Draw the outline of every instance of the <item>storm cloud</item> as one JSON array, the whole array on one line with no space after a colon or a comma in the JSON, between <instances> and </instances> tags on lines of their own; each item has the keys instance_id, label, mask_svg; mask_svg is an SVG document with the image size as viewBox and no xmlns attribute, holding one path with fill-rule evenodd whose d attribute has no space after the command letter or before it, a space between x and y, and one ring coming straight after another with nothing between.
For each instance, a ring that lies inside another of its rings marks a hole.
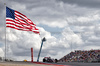
<instances>
[{"instance_id":1,"label":"storm cloud","mask_svg":"<svg viewBox=\"0 0 100 66\"><path fill-rule=\"evenodd\" d=\"M70 4L75 5L77 5L81 7L94 8L99 8L100 6L100 1L98 0L87 0L89 1L85 0L57 0L59 1Z\"/></svg>"}]
</instances>

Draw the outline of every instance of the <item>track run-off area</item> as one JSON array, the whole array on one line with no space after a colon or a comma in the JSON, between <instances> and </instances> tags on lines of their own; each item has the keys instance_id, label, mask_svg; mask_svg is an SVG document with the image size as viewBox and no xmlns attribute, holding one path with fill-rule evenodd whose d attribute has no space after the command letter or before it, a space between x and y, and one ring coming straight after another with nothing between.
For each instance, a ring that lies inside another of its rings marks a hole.
<instances>
[{"instance_id":1,"label":"track run-off area","mask_svg":"<svg viewBox=\"0 0 100 66\"><path fill-rule=\"evenodd\" d=\"M49 63L35 62L28 62L16 61L18 62L12 61L14 62L0 62L0 66L100 66L100 63L90 63L76 62L63 62L53 63Z\"/></svg>"}]
</instances>

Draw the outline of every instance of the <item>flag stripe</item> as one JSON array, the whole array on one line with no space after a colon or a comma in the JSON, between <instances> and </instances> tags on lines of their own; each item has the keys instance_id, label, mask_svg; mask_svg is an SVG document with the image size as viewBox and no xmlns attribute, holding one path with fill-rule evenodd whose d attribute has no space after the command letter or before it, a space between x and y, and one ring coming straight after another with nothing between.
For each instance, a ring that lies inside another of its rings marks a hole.
<instances>
[{"instance_id":1,"label":"flag stripe","mask_svg":"<svg viewBox=\"0 0 100 66\"><path fill-rule=\"evenodd\" d=\"M27 29L23 29L13 26L5 26L8 27L13 28L19 30L28 31L32 31ZM39 31L34 30L31 32L37 33L38 35Z\"/></svg>"},{"instance_id":2,"label":"flag stripe","mask_svg":"<svg viewBox=\"0 0 100 66\"><path fill-rule=\"evenodd\" d=\"M6 22L10 22L15 23L20 25L21 24L28 26L28 25L22 22L21 23L16 20L16 21L10 19L6 19Z\"/></svg>"},{"instance_id":3,"label":"flag stripe","mask_svg":"<svg viewBox=\"0 0 100 66\"><path fill-rule=\"evenodd\" d=\"M17 13L25 17L27 17L25 15L17 11L14 12Z\"/></svg>"},{"instance_id":4,"label":"flag stripe","mask_svg":"<svg viewBox=\"0 0 100 66\"><path fill-rule=\"evenodd\" d=\"M8 27L13 28L18 30L29 31L30 31L30 30L18 28L13 26L5 26Z\"/></svg>"},{"instance_id":5,"label":"flag stripe","mask_svg":"<svg viewBox=\"0 0 100 66\"><path fill-rule=\"evenodd\" d=\"M18 17L16 17L15 20L22 23L26 24L28 27L29 25L26 21L21 19Z\"/></svg>"},{"instance_id":6,"label":"flag stripe","mask_svg":"<svg viewBox=\"0 0 100 66\"><path fill-rule=\"evenodd\" d=\"M37 26L34 24L29 22L29 19L23 19L25 18L21 16L20 18L20 15L18 15L14 14L16 15L15 18L16 21L22 21L22 22L27 24L29 26Z\"/></svg>"},{"instance_id":7,"label":"flag stripe","mask_svg":"<svg viewBox=\"0 0 100 66\"><path fill-rule=\"evenodd\" d=\"M15 23L9 22L7 22L6 25L16 26L17 27L25 29L28 28L26 29L31 29L31 28L27 26L23 26Z\"/></svg>"},{"instance_id":8,"label":"flag stripe","mask_svg":"<svg viewBox=\"0 0 100 66\"><path fill-rule=\"evenodd\" d=\"M12 25L23 29L25 28L21 26L13 23L7 23L5 24L10 24L12 27Z\"/></svg>"},{"instance_id":9,"label":"flag stripe","mask_svg":"<svg viewBox=\"0 0 100 66\"><path fill-rule=\"evenodd\" d=\"M21 22L17 22L13 20L9 19L6 19L6 24L14 24L24 27L26 26L26 27L30 28L31 27L26 24ZM24 26L23 26L23 25L24 25Z\"/></svg>"},{"instance_id":10,"label":"flag stripe","mask_svg":"<svg viewBox=\"0 0 100 66\"><path fill-rule=\"evenodd\" d=\"M23 16L23 14L18 13L20 12L15 11L15 15L17 16L14 17L18 17L22 19L22 18L26 20L26 22L30 24L35 25L32 21L25 16Z\"/></svg>"}]
</instances>

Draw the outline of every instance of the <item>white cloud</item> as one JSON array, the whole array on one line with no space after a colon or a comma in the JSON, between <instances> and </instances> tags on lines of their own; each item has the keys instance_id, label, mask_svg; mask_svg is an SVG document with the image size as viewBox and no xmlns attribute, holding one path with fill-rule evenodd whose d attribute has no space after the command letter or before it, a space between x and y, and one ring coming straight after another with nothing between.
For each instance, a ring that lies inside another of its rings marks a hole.
<instances>
[{"instance_id":1,"label":"white cloud","mask_svg":"<svg viewBox=\"0 0 100 66\"><path fill-rule=\"evenodd\" d=\"M2 48L0 48L0 57L3 57L4 55L4 50L3 52Z\"/></svg>"},{"instance_id":2,"label":"white cloud","mask_svg":"<svg viewBox=\"0 0 100 66\"><path fill-rule=\"evenodd\" d=\"M80 45L78 44L83 44L82 37L76 34L68 27L69 28L65 28L62 33L63 37L64 38L66 39L64 40L70 43L74 43Z\"/></svg>"},{"instance_id":3,"label":"white cloud","mask_svg":"<svg viewBox=\"0 0 100 66\"><path fill-rule=\"evenodd\" d=\"M92 46L86 46L83 48L87 50L96 49L96 50L100 49L100 46L90 45Z\"/></svg>"},{"instance_id":4,"label":"white cloud","mask_svg":"<svg viewBox=\"0 0 100 66\"><path fill-rule=\"evenodd\" d=\"M40 35L35 34L30 32L24 31L20 31L12 29L8 29L7 35L9 36L7 39L8 42L6 43L9 45L9 49L8 56L12 56L12 58L13 56L16 60L19 56L19 58L23 60L24 57L28 58L26 59L30 58L30 48L32 47L34 48L35 56L33 57L37 58L37 56L36 56L38 53L41 43L41 40L44 36L46 39L46 43L45 41L43 45L43 49L42 53L43 51L42 55L45 51L46 55L44 56L54 56L51 54L55 54L53 55L57 56L57 54L63 50L60 50L61 49L64 47L65 48L69 48L70 46L70 44L71 42L75 44L75 45L79 44L78 45L83 43L81 38L82 37L75 34L74 33L70 28L67 28L63 31L62 36L60 39L58 39L53 36L51 36L51 33L46 31L41 27L38 27L40 31ZM25 56L21 58L20 58L21 56ZM42 58L41 56L40 60ZM17 37L12 37L15 36ZM12 40L13 39L15 40ZM59 52L58 51L59 49ZM16 57L18 57L16 58L15 57Z\"/></svg>"},{"instance_id":5,"label":"white cloud","mask_svg":"<svg viewBox=\"0 0 100 66\"><path fill-rule=\"evenodd\" d=\"M35 52L34 54L36 54L35 57L37 55L41 44L41 40L44 36L45 37L47 41L45 43L44 41L43 49L45 49L45 50L50 47L57 45L56 40L56 38L52 36L51 35L51 34L43 29L44 28L38 27L40 31L40 36L39 34L35 34L31 32L24 31L20 31L13 29L9 28L8 30L7 28L7 40L6 38L7 42L7 45L10 47L7 49L8 53L7 54L9 58L10 56L14 57L16 60L17 56L20 58L22 56L24 56L23 59L25 56L30 57L29 54L30 56L29 52L30 54L30 48L33 47ZM49 50L48 53L55 53L51 50ZM16 58L15 57L16 55Z\"/></svg>"},{"instance_id":6,"label":"white cloud","mask_svg":"<svg viewBox=\"0 0 100 66\"><path fill-rule=\"evenodd\" d=\"M88 15L82 16L78 16L80 17L74 16L75 17L71 16L73 17L69 17L68 16L67 21L69 25L78 26L92 26L98 23L100 19L99 20L100 16L97 12L96 15L94 12L93 14L89 13Z\"/></svg>"}]
</instances>

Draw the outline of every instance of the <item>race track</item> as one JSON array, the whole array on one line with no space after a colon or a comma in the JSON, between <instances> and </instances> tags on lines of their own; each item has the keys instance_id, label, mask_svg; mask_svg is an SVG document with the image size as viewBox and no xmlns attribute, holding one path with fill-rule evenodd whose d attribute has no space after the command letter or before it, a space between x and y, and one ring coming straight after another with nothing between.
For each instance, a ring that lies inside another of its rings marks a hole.
<instances>
[{"instance_id":1,"label":"race track","mask_svg":"<svg viewBox=\"0 0 100 66\"><path fill-rule=\"evenodd\" d=\"M100 63L85 63L79 62L81 63L77 62L65 62L51 63L47 63L39 62L41 63L33 62L34 63L28 62L22 62L19 61L15 62L0 62L0 66L100 66Z\"/></svg>"},{"instance_id":2,"label":"race track","mask_svg":"<svg viewBox=\"0 0 100 66\"><path fill-rule=\"evenodd\" d=\"M76 66L100 66L100 63L88 63L76 62L58 62L57 64L67 65Z\"/></svg>"}]
</instances>

